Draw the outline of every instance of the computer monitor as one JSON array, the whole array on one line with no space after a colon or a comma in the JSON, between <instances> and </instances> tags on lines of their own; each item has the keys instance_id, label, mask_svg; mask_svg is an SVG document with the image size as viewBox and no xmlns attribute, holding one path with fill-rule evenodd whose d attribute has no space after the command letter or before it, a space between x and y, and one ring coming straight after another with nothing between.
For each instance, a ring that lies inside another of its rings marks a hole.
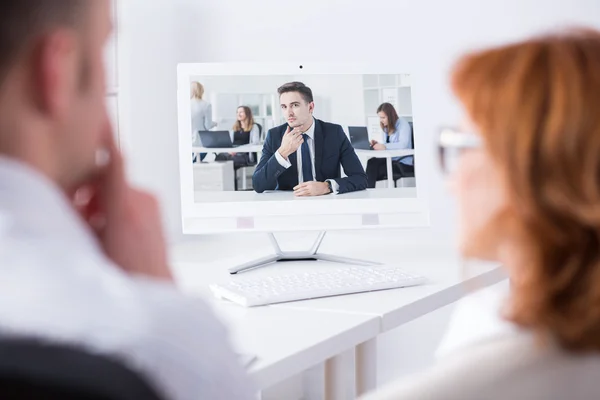
<instances>
[{"instance_id":1,"label":"computer monitor","mask_svg":"<svg viewBox=\"0 0 600 400\"><path fill-rule=\"evenodd\" d=\"M368 130L366 126L349 126L348 129L350 141L352 145L355 149L366 150L373 150L373 149L370 143L369 135Z\"/></svg>"},{"instance_id":2,"label":"computer monitor","mask_svg":"<svg viewBox=\"0 0 600 400\"><path fill-rule=\"evenodd\" d=\"M234 147L229 131L198 131L201 143L201 146L209 148L230 148Z\"/></svg>"},{"instance_id":3,"label":"computer monitor","mask_svg":"<svg viewBox=\"0 0 600 400\"><path fill-rule=\"evenodd\" d=\"M400 157L412 154L416 160L420 151L386 144L388 133L392 142L404 142L396 138L412 134L409 124L418 124L417 110L413 109L411 92L416 86L411 75L400 66L336 65L311 64L187 63L178 65L178 111L182 223L184 234L239 232L324 231L346 229L367 229L429 226L429 214L424 181L420 182L418 169L409 184L401 184L395 164ZM218 154L192 142L195 120L218 130L247 135L249 144ZM375 140L388 149L384 151L354 149L348 127L361 127L362 135L367 131L368 140ZM295 147L282 150L284 132L297 127ZM279 92L284 84L292 85L295 90ZM386 127L385 121L395 122L393 132ZM310 88L310 92L296 90L298 84ZM203 162L194 162L197 154L204 154ZM329 194L329 184L337 194ZM304 183L304 176L309 176L310 183Z\"/></svg>"}]
</instances>

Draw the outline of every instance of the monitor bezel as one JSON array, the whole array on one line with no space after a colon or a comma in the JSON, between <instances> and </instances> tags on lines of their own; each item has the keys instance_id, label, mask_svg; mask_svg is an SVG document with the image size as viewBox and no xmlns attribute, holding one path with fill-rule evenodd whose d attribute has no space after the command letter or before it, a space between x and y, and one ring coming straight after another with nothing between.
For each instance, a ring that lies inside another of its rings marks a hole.
<instances>
[{"instance_id":1,"label":"monitor bezel","mask_svg":"<svg viewBox=\"0 0 600 400\"><path fill-rule=\"evenodd\" d=\"M425 181L417 177L416 197L410 198L400 196L381 199L350 199L341 195L332 201L328 198L292 199L284 201L252 202L243 201L213 202L196 202L193 182L191 127L191 120L189 87L192 77L202 76L259 75L369 74L408 74L402 66L351 64L317 64L313 63L291 64L263 63L182 63L177 65L177 80L179 161L182 229L184 234L208 234L238 231L262 231L266 232L289 231L428 227L431 223ZM418 77L411 72L411 91L418 89ZM413 105L413 123L418 126L418 110ZM415 148L415 159L419 151Z\"/></svg>"}]
</instances>

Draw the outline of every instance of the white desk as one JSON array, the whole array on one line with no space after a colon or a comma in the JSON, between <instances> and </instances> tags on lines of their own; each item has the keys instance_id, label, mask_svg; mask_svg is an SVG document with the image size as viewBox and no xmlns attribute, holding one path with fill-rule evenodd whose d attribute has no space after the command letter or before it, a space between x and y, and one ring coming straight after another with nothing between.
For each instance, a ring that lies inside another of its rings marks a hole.
<instances>
[{"instance_id":1,"label":"white desk","mask_svg":"<svg viewBox=\"0 0 600 400\"><path fill-rule=\"evenodd\" d=\"M405 156L414 155L414 149L381 150L366 150L354 149L359 158L386 158L387 176L387 180L388 188L394 187L393 173L392 164L392 159L395 157L400 157Z\"/></svg>"},{"instance_id":2,"label":"white desk","mask_svg":"<svg viewBox=\"0 0 600 400\"><path fill-rule=\"evenodd\" d=\"M470 289L485 287L502 280L505 276L499 266L487 266L469 278L462 272L457 258L445 251L434 251L426 246L418 248L395 246L396 253L382 252L385 242L378 247L372 243L355 243L349 241L342 243L338 240L333 249L327 247L331 242L324 243L324 251L331 253L341 253L346 256L397 264L426 276L430 282L422 286L294 302L269 306L267 309L298 310L356 315L375 317L379 322L379 332L383 333L454 302L468 293ZM263 251L252 239L244 243L236 243L236 252L244 255L225 259L219 258L224 254L231 254L231 243L211 243L201 249L193 243L186 243L176 247L172 253L177 276L182 284L195 292L209 293L208 284L215 282L222 282L235 278L228 274L228 268L248 259L263 256L269 252L266 247ZM377 342L375 337L356 348L359 394L374 389L376 385ZM339 265L322 262L286 262L242 273L257 276L265 276L280 273L339 267ZM238 308L248 313L260 312L258 308ZM312 325L313 330L321 329L319 325ZM272 323L279 324L276 318Z\"/></svg>"},{"instance_id":3,"label":"white desk","mask_svg":"<svg viewBox=\"0 0 600 400\"><path fill-rule=\"evenodd\" d=\"M266 191L262 193L257 193L253 191L231 191L227 192L219 191L195 191L194 195L196 202L206 202L210 203L219 202L240 202L303 201L319 200L336 201L351 199L371 199L375 200L392 198L395 199L413 199L417 197L416 188L412 187L386 189L388 188L370 189L342 194L340 195L331 195L308 197L296 197L292 191Z\"/></svg>"},{"instance_id":4,"label":"white desk","mask_svg":"<svg viewBox=\"0 0 600 400\"><path fill-rule=\"evenodd\" d=\"M192 146L193 152L200 153L233 153L231 152L240 153L262 153L263 144L249 144L235 147L225 148L209 148L197 146Z\"/></svg>"},{"instance_id":5,"label":"white desk","mask_svg":"<svg viewBox=\"0 0 600 400\"><path fill-rule=\"evenodd\" d=\"M430 254L424 255L418 257L403 255L394 260L384 257L373 256L369 258L392 265L398 265L410 271L418 273L427 277L429 281L425 285L399 289L356 294L349 296L340 296L294 302L276 305L278 307L336 311L378 316L381 320L382 333L391 330L446 305L453 303L463 297L470 291L485 287L499 282L506 277L504 272L500 266L487 266L472 274L462 274L458 260L442 255ZM254 271L255 274L273 274L284 270L288 271L296 268L304 270L323 268L317 261L305 265L289 267L281 264L268 267L263 271ZM363 259L367 256L362 252L354 252L350 249L343 254L352 257L359 253Z\"/></svg>"},{"instance_id":6,"label":"white desk","mask_svg":"<svg viewBox=\"0 0 600 400\"><path fill-rule=\"evenodd\" d=\"M266 389L324 363L328 365L328 375L320 390L327 392L330 399L348 399L348 393L355 390L355 361L353 355L356 347L370 340L379 333L379 320L373 316L324 312L317 312L310 310L294 310L271 307L263 307L248 309L226 302L214 300L214 307L220 318L229 326L233 344L237 351L257 355L257 361L252 364L248 372L260 391ZM343 361L351 364L346 366Z\"/></svg>"}]
</instances>

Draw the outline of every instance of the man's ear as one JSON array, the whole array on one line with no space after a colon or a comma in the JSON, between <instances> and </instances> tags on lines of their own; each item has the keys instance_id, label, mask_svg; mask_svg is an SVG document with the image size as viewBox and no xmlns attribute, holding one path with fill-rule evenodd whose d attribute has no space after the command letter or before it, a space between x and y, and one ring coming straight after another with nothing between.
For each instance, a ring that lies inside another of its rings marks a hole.
<instances>
[{"instance_id":1,"label":"man's ear","mask_svg":"<svg viewBox=\"0 0 600 400\"><path fill-rule=\"evenodd\" d=\"M32 72L35 85L32 89L36 103L41 112L53 117L59 117L65 115L71 105L73 95L76 91L79 76L78 63L77 40L75 33L66 29L62 29L43 36L38 42L35 48Z\"/></svg>"},{"instance_id":2,"label":"man's ear","mask_svg":"<svg viewBox=\"0 0 600 400\"><path fill-rule=\"evenodd\" d=\"M309 110L312 114L314 111L314 101L313 101L309 103Z\"/></svg>"}]
</instances>

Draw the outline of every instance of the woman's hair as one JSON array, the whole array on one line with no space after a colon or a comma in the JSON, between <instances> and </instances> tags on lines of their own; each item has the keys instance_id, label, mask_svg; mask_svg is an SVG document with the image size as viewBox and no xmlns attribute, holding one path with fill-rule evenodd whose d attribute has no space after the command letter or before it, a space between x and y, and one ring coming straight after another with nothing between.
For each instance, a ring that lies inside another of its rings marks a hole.
<instances>
[{"instance_id":1,"label":"woman's hair","mask_svg":"<svg viewBox=\"0 0 600 400\"><path fill-rule=\"evenodd\" d=\"M390 103L385 102L380 105L377 109L377 113L382 112L386 114L388 121L388 125L387 129L390 134L395 132L395 127L399 117L393 105ZM380 125L381 129L384 130L385 126L381 122Z\"/></svg>"},{"instance_id":2,"label":"woman's hair","mask_svg":"<svg viewBox=\"0 0 600 400\"><path fill-rule=\"evenodd\" d=\"M575 29L566 32L536 37L529 40L466 55L456 64L452 77L453 91L462 102L470 118L481 134L486 148L505 179L509 205L493 226L514 240L520 262L513 281L507 317L518 325L534 330L542 338L554 337L563 348L574 351L600 350L600 32L587 29Z\"/></svg>"},{"instance_id":3,"label":"woman's hair","mask_svg":"<svg viewBox=\"0 0 600 400\"><path fill-rule=\"evenodd\" d=\"M195 81L191 83L191 88L190 86L191 92L191 98L199 100L203 98L204 92L204 88L202 84L196 81Z\"/></svg>"},{"instance_id":4,"label":"woman's hair","mask_svg":"<svg viewBox=\"0 0 600 400\"><path fill-rule=\"evenodd\" d=\"M246 117L245 121L246 125L246 131L242 127L241 121L237 120L237 118L234 124L233 129L235 131L244 131L248 132L251 131L252 127L253 127L254 123L253 115L251 109L247 106L238 106L238 111L241 107L244 110Z\"/></svg>"}]
</instances>

